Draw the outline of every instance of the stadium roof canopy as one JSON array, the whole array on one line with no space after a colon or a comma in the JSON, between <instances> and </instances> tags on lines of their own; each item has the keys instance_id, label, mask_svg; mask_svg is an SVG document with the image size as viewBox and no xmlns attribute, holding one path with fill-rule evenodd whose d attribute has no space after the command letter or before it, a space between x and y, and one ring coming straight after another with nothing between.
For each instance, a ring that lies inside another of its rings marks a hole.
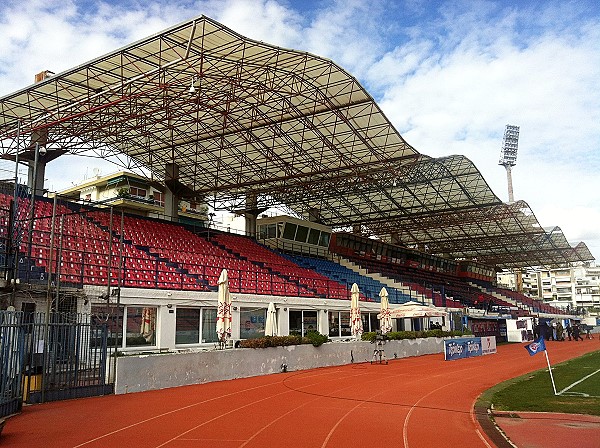
<instances>
[{"instance_id":1,"label":"stadium roof canopy","mask_svg":"<svg viewBox=\"0 0 600 448\"><path fill-rule=\"evenodd\" d=\"M239 35L207 17L201 16L0 98L0 156L30 153L33 142L45 145L47 161L66 152L116 158L122 167L165 182L166 171L173 165L178 166L178 193L224 204L231 210L254 211L283 204L300 217L314 217L335 229L353 228L366 234L433 253L469 259L500 267L546 266L594 259L584 243L571 247L558 227L548 232L541 227L526 202L504 203L493 193L473 163L462 155L435 159L419 153L402 138L358 81L332 61L304 52L280 48Z\"/></svg>"}]
</instances>

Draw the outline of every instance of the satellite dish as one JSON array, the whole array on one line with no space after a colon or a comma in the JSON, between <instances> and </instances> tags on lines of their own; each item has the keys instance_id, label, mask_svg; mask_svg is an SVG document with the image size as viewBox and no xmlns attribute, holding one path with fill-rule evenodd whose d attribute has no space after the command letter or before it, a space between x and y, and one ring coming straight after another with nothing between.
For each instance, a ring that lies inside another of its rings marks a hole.
<instances>
[{"instance_id":1,"label":"satellite dish","mask_svg":"<svg viewBox=\"0 0 600 448\"><path fill-rule=\"evenodd\" d=\"M95 177L99 177L101 173L101 169L97 167L93 168L93 174Z\"/></svg>"}]
</instances>

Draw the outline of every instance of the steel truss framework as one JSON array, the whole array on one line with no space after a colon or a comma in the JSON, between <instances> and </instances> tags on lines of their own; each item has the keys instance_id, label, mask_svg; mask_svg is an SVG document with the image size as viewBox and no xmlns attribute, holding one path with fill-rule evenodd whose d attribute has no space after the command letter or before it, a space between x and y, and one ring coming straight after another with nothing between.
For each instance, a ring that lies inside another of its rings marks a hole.
<instances>
[{"instance_id":1,"label":"steel truss framework","mask_svg":"<svg viewBox=\"0 0 600 448\"><path fill-rule=\"evenodd\" d=\"M594 259L583 242L573 249L558 228L545 232L525 202L502 204L473 164L461 155L436 159L418 153L399 134L355 78L327 59L246 39L204 15L137 42L0 99L0 153L7 158L36 142L46 145L48 161L57 151L116 158L120 166L162 181L171 164L179 167L178 180L197 198L226 205L230 210L255 210L283 204L300 217L318 216L319 221L335 228L360 227L362 232L405 245L421 247L432 253L470 259L501 267L550 265Z\"/></svg>"}]
</instances>

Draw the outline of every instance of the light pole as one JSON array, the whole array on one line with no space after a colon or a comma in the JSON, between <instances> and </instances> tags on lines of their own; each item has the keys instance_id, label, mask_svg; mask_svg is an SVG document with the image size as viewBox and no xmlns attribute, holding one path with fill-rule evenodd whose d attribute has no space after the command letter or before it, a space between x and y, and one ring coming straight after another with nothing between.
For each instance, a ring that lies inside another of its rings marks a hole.
<instances>
[{"instance_id":1,"label":"light pole","mask_svg":"<svg viewBox=\"0 0 600 448\"><path fill-rule=\"evenodd\" d=\"M506 125L503 140L499 165L504 166L506 170L508 186L508 199L509 203L514 202L512 179L511 171L512 167L516 165L518 147L519 131L519 126L510 125Z\"/></svg>"}]
</instances>

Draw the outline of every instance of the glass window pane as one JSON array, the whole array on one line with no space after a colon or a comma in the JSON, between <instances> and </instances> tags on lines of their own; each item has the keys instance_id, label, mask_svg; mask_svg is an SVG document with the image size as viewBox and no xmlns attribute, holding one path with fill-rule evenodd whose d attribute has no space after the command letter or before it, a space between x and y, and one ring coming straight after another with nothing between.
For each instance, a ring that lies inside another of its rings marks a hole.
<instances>
[{"instance_id":1,"label":"glass window pane","mask_svg":"<svg viewBox=\"0 0 600 448\"><path fill-rule=\"evenodd\" d=\"M265 225L259 225L258 228L258 239L261 240L266 239L267 237L267 226Z\"/></svg>"},{"instance_id":2,"label":"glass window pane","mask_svg":"<svg viewBox=\"0 0 600 448\"><path fill-rule=\"evenodd\" d=\"M351 336L350 319L350 313L348 312L340 312L341 332L341 336Z\"/></svg>"},{"instance_id":3,"label":"glass window pane","mask_svg":"<svg viewBox=\"0 0 600 448\"><path fill-rule=\"evenodd\" d=\"M309 234L308 243L315 245L318 245L320 233L320 231L316 229L312 228L311 227Z\"/></svg>"},{"instance_id":4,"label":"glass window pane","mask_svg":"<svg viewBox=\"0 0 600 448\"><path fill-rule=\"evenodd\" d=\"M317 311L303 311L303 326L304 330L303 335L309 332L318 330L317 321Z\"/></svg>"},{"instance_id":5,"label":"glass window pane","mask_svg":"<svg viewBox=\"0 0 600 448\"><path fill-rule=\"evenodd\" d=\"M295 241L302 242L306 242L307 237L308 233L308 228L304 226L298 226L296 234Z\"/></svg>"},{"instance_id":6,"label":"glass window pane","mask_svg":"<svg viewBox=\"0 0 600 448\"><path fill-rule=\"evenodd\" d=\"M377 317L377 314L375 313L371 313L369 314L370 318L370 322L371 326L370 327L370 331L376 331L380 329L380 321Z\"/></svg>"},{"instance_id":7,"label":"glass window pane","mask_svg":"<svg viewBox=\"0 0 600 448\"><path fill-rule=\"evenodd\" d=\"M202 308L202 342L217 342L218 340L216 330L217 308Z\"/></svg>"},{"instance_id":8,"label":"glass window pane","mask_svg":"<svg viewBox=\"0 0 600 448\"><path fill-rule=\"evenodd\" d=\"M240 311L240 337L243 339L248 339L264 337L265 333L265 327L266 309L252 309L242 308Z\"/></svg>"},{"instance_id":9,"label":"glass window pane","mask_svg":"<svg viewBox=\"0 0 600 448\"><path fill-rule=\"evenodd\" d=\"M176 308L176 319L175 342L177 344L190 344L199 343L200 339L200 308L193 309L185 308Z\"/></svg>"},{"instance_id":10,"label":"glass window pane","mask_svg":"<svg viewBox=\"0 0 600 448\"><path fill-rule=\"evenodd\" d=\"M289 223L285 223L284 231L283 234L283 238L286 239L290 240L294 240L297 227L297 225Z\"/></svg>"},{"instance_id":11,"label":"glass window pane","mask_svg":"<svg viewBox=\"0 0 600 448\"><path fill-rule=\"evenodd\" d=\"M123 326L124 308L122 307L117 308L112 306L92 306L92 321L93 325L101 325L105 323L107 324L109 333L108 346L113 347L123 347ZM101 339L97 339L94 343L98 345L102 343ZM97 337L101 338L101 334ZM96 335L93 336L96 340Z\"/></svg>"},{"instance_id":12,"label":"glass window pane","mask_svg":"<svg viewBox=\"0 0 600 448\"><path fill-rule=\"evenodd\" d=\"M361 317L363 328L363 332L368 332L369 330L369 317L368 313L361 313Z\"/></svg>"},{"instance_id":13,"label":"glass window pane","mask_svg":"<svg viewBox=\"0 0 600 448\"><path fill-rule=\"evenodd\" d=\"M330 238L331 235L329 233L325 232L321 232L320 237L319 245L324 247L328 247L329 246Z\"/></svg>"},{"instance_id":14,"label":"glass window pane","mask_svg":"<svg viewBox=\"0 0 600 448\"><path fill-rule=\"evenodd\" d=\"M289 335L302 335L302 311L290 310L289 315Z\"/></svg>"},{"instance_id":15,"label":"glass window pane","mask_svg":"<svg viewBox=\"0 0 600 448\"><path fill-rule=\"evenodd\" d=\"M126 347L152 346L156 345L156 307L127 307L126 310L127 315L126 328Z\"/></svg>"},{"instance_id":16,"label":"glass window pane","mask_svg":"<svg viewBox=\"0 0 600 448\"><path fill-rule=\"evenodd\" d=\"M339 312L335 312L333 311L329 313L329 336L332 337L339 337L340 335L340 329Z\"/></svg>"}]
</instances>

